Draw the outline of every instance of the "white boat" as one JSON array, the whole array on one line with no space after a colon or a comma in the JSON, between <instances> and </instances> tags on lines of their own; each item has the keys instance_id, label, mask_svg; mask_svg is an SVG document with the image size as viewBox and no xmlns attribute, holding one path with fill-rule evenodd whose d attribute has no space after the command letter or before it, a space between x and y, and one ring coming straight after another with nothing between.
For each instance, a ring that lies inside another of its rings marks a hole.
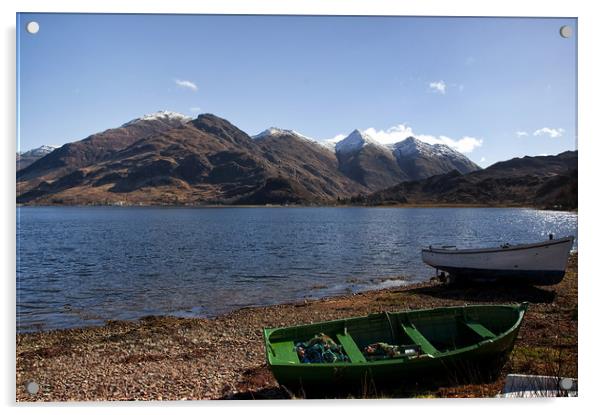
<instances>
[{"instance_id":1,"label":"white boat","mask_svg":"<svg viewBox=\"0 0 602 415\"><path fill-rule=\"evenodd\" d=\"M430 247L422 250L422 258L425 263L448 274L451 280L470 281L520 281L540 285L551 285L559 283L564 277L570 251L573 245L574 237L570 236L554 240L550 234L550 240L537 243L514 245L505 244L497 248L471 249L458 249L454 247Z\"/></svg>"}]
</instances>

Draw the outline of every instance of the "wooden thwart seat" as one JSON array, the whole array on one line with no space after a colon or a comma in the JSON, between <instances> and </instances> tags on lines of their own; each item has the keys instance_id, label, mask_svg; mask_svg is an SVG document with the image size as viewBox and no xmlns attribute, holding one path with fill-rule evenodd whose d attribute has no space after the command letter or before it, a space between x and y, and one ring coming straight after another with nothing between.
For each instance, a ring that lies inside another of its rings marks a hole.
<instances>
[{"instance_id":1,"label":"wooden thwart seat","mask_svg":"<svg viewBox=\"0 0 602 415\"><path fill-rule=\"evenodd\" d=\"M474 322L469 322L463 321L462 323L467 327L476 333L484 339L489 339L494 338L497 336L484 326L478 323Z\"/></svg>"},{"instance_id":2,"label":"wooden thwart seat","mask_svg":"<svg viewBox=\"0 0 602 415\"><path fill-rule=\"evenodd\" d=\"M409 338L415 343L420 346L423 352L427 354L433 354L438 352L436 348L428 341L412 323L407 323L401 325L404 331Z\"/></svg>"},{"instance_id":3,"label":"wooden thwart seat","mask_svg":"<svg viewBox=\"0 0 602 415\"><path fill-rule=\"evenodd\" d=\"M270 343L273 350L274 355L278 357L278 359L292 363L299 363L299 360L295 346L293 341L285 341L281 342Z\"/></svg>"},{"instance_id":4,"label":"wooden thwart seat","mask_svg":"<svg viewBox=\"0 0 602 415\"><path fill-rule=\"evenodd\" d=\"M344 334L337 334L336 336L339 342L352 363L367 362L363 354L356 344L352 337L346 333Z\"/></svg>"}]
</instances>

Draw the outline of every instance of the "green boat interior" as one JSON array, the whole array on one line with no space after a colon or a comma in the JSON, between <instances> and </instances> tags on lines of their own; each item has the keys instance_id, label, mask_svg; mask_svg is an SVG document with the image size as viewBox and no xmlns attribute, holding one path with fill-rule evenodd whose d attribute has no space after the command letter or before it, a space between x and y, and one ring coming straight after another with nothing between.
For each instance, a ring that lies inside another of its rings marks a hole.
<instances>
[{"instance_id":1,"label":"green boat interior","mask_svg":"<svg viewBox=\"0 0 602 415\"><path fill-rule=\"evenodd\" d=\"M407 355L395 356L396 359L409 359L419 355L437 355L474 345L493 339L511 328L517 321L519 309L515 307L503 308L504 312L500 312L500 307L490 308L486 307L439 309L400 313L382 313L356 318L271 330L267 339L268 351L272 364L301 364L295 345L305 341L321 333L325 334L341 346L349 361L340 363L360 363L372 360L366 353L366 347L379 342L400 346L399 349L412 352Z\"/></svg>"}]
</instances>

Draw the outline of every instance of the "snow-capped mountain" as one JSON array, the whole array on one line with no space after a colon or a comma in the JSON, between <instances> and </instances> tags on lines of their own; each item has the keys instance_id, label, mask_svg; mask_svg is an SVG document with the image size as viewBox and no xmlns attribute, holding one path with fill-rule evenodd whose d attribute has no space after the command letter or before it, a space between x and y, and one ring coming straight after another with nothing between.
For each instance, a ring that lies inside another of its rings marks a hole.
<instances>
[{"instance_id":1,"label":"snow-capped mountain","mask_svg":"<svg viewBox=\"0 0 602 415\"><path fill-rule=\"evenodd\" d=\"M422 141L414 137L409 137L404 140L393 144L389 146L393 152L397 157L405 157L412 156L419 154L426 156L446 157L457 157L466 158L463 154L444 144L430 144Z\"/></svg>"},{"instance_id":2,"label":"snow-capped mountain","mask_svg":"<svg viewBox=\"0 0 602 415\"><path fill-rule=\"evenodd\" d=\"M373 145L379 147L384 147L374 139L364 132L357 129L355 129L345 138L335 144L335 151L338 153L348 153L355 152L360 150L364 147L368 145Z\"/></svg>"},{"instance_id":3,"label":"snow-capped mountain","mask_svg":"<svg viewBox=\"0 0 602 415\"><path fill-rule=\"evenodd\" d=\"M339 163L339 170L348 177L372 190L382 189L393 185L407 179L399 169L390 149L382 145L367 134L356 129L349 134L346 138L337 142L335 146L335 153Z\"/></svg>"},{"instance_id":4,"label":"snow-capped mountain","mask_svg":"<svg viewBox=\"0 0 602 415\"><path fill-rule=\"evenodd\" d=\"M276 138L297 137L316 143L336 155L339 171L360 184L374 190L380 189L404 181L419 180L433 175L446 173L453 170L457 170L464 174L481 168L464 155L444 144L430 144L413 137L409 137L397 143L386 145L381 143L366 132L356 129L342 139L338 137L334 139L319 141L307 137L293 130L271 127L252 137L257 141L264 141L268 138Z\"/></svg>"},{"instance_id":5,"label":"snow-capped mountain","mask_svg":"<svg viewBox=\"0 0 602 415\"><path fill-rule=\"evenodd\" d=\"M468 157L444 144L430 144L422 141L414 137L409 137L404 140L389 146L398 163L399 167L413 180L423 179L437 174L441 174L456 170L463 174L478 170L481 168L468 158Z\"/></svg>"},{"instance_id":6,"label":"snow-capped mountain","mask_svg":"<svg viewBox=\"0 0 602 415\"><path fill-rule=\"evenodd\" d=\"M28 166L37 160L45 156L55 150L59 146L49 145L42 145L42 146L23 152L17 152L16 157L16 161L17 171Z\"/></svg>"},{"instance_id":7,"label":"snow-capped mountain","mask_svg":"<svg viewBox=\"0 0 602 415\"><path fill-rule=\"evenodd\" d=\"M337 142L334 146L341 170L349 176L371 188L382 188L393 182L417 180L455 170L463 174L481 169L464 155L444 144L430 144L413 137L409 137L397 143L386 145L380 143L365 132L356 129L345 138Z\"/></svg>"},{"instance_id":8,"label":"snow-capped mountain","mask_svg":"<svg viewBox=\"0 0 602 415\"><path fill-rule=\"evenodd\" d=\"M18 157L19 156L38 156L40 157L45 155L55 150L55 149L59 147L55 145L42 145L42 146L23 152L17 152Z\"/></svg>"},{"instance_id":9,"label":"snow-capped mountain","mask_svg":"<svg viewBox=\"0 0 602 415\"><path fill-rule=\"evenodd\" d=\"M170 111L161 110L156 112L144 115L138 118L136 118L122 125L122 127L126 127L139 122L144 121L161 121L169 123L184 123L190 121L192 118L176 112Z\"/></svg>"},{"instance_id":10,"label":"snow-capped mountain","mask_svg":"<svg viewBox=\"0 0 602 415\"><path fill-rule=\"evenodd\" d=\"M313 139L302 134L294 130L277 128L278 127L271 127L263 131L258 134L252 136L253 139L260 139L268 137L275 137L292 136L313 142L317 142L317 140Z\"/></svg>"}]
</instances>

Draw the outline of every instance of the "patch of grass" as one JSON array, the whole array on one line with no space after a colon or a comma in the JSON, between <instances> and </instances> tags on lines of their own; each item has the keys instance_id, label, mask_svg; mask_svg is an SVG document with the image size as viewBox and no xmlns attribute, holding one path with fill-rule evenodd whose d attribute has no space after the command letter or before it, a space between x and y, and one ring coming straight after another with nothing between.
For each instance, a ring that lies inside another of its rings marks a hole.
<instances>
[{"instance_id":1,"label":"patch of grass","mask_svg":"<svg viewBox=\"0 0 602 415\"><path fill-rule=\"evenodd\" d=\"M557 345L553 347L515 347L511 361L511 371L531 374L555 376L576 376L576 355L572 353L561 345Z\"/></svg>"},{"instance_id":2,"label":"patch of grass","mask_svg":"<svg viewBox=\"0 0 602 415\"><path fill-rule=\"evenodd\" d=\"M547 347L515 347L514 352L515 357L521 357L526 359L537 360L542 360L546 361L558 354L553 348Z\"/></svg>"}]
</instances>

